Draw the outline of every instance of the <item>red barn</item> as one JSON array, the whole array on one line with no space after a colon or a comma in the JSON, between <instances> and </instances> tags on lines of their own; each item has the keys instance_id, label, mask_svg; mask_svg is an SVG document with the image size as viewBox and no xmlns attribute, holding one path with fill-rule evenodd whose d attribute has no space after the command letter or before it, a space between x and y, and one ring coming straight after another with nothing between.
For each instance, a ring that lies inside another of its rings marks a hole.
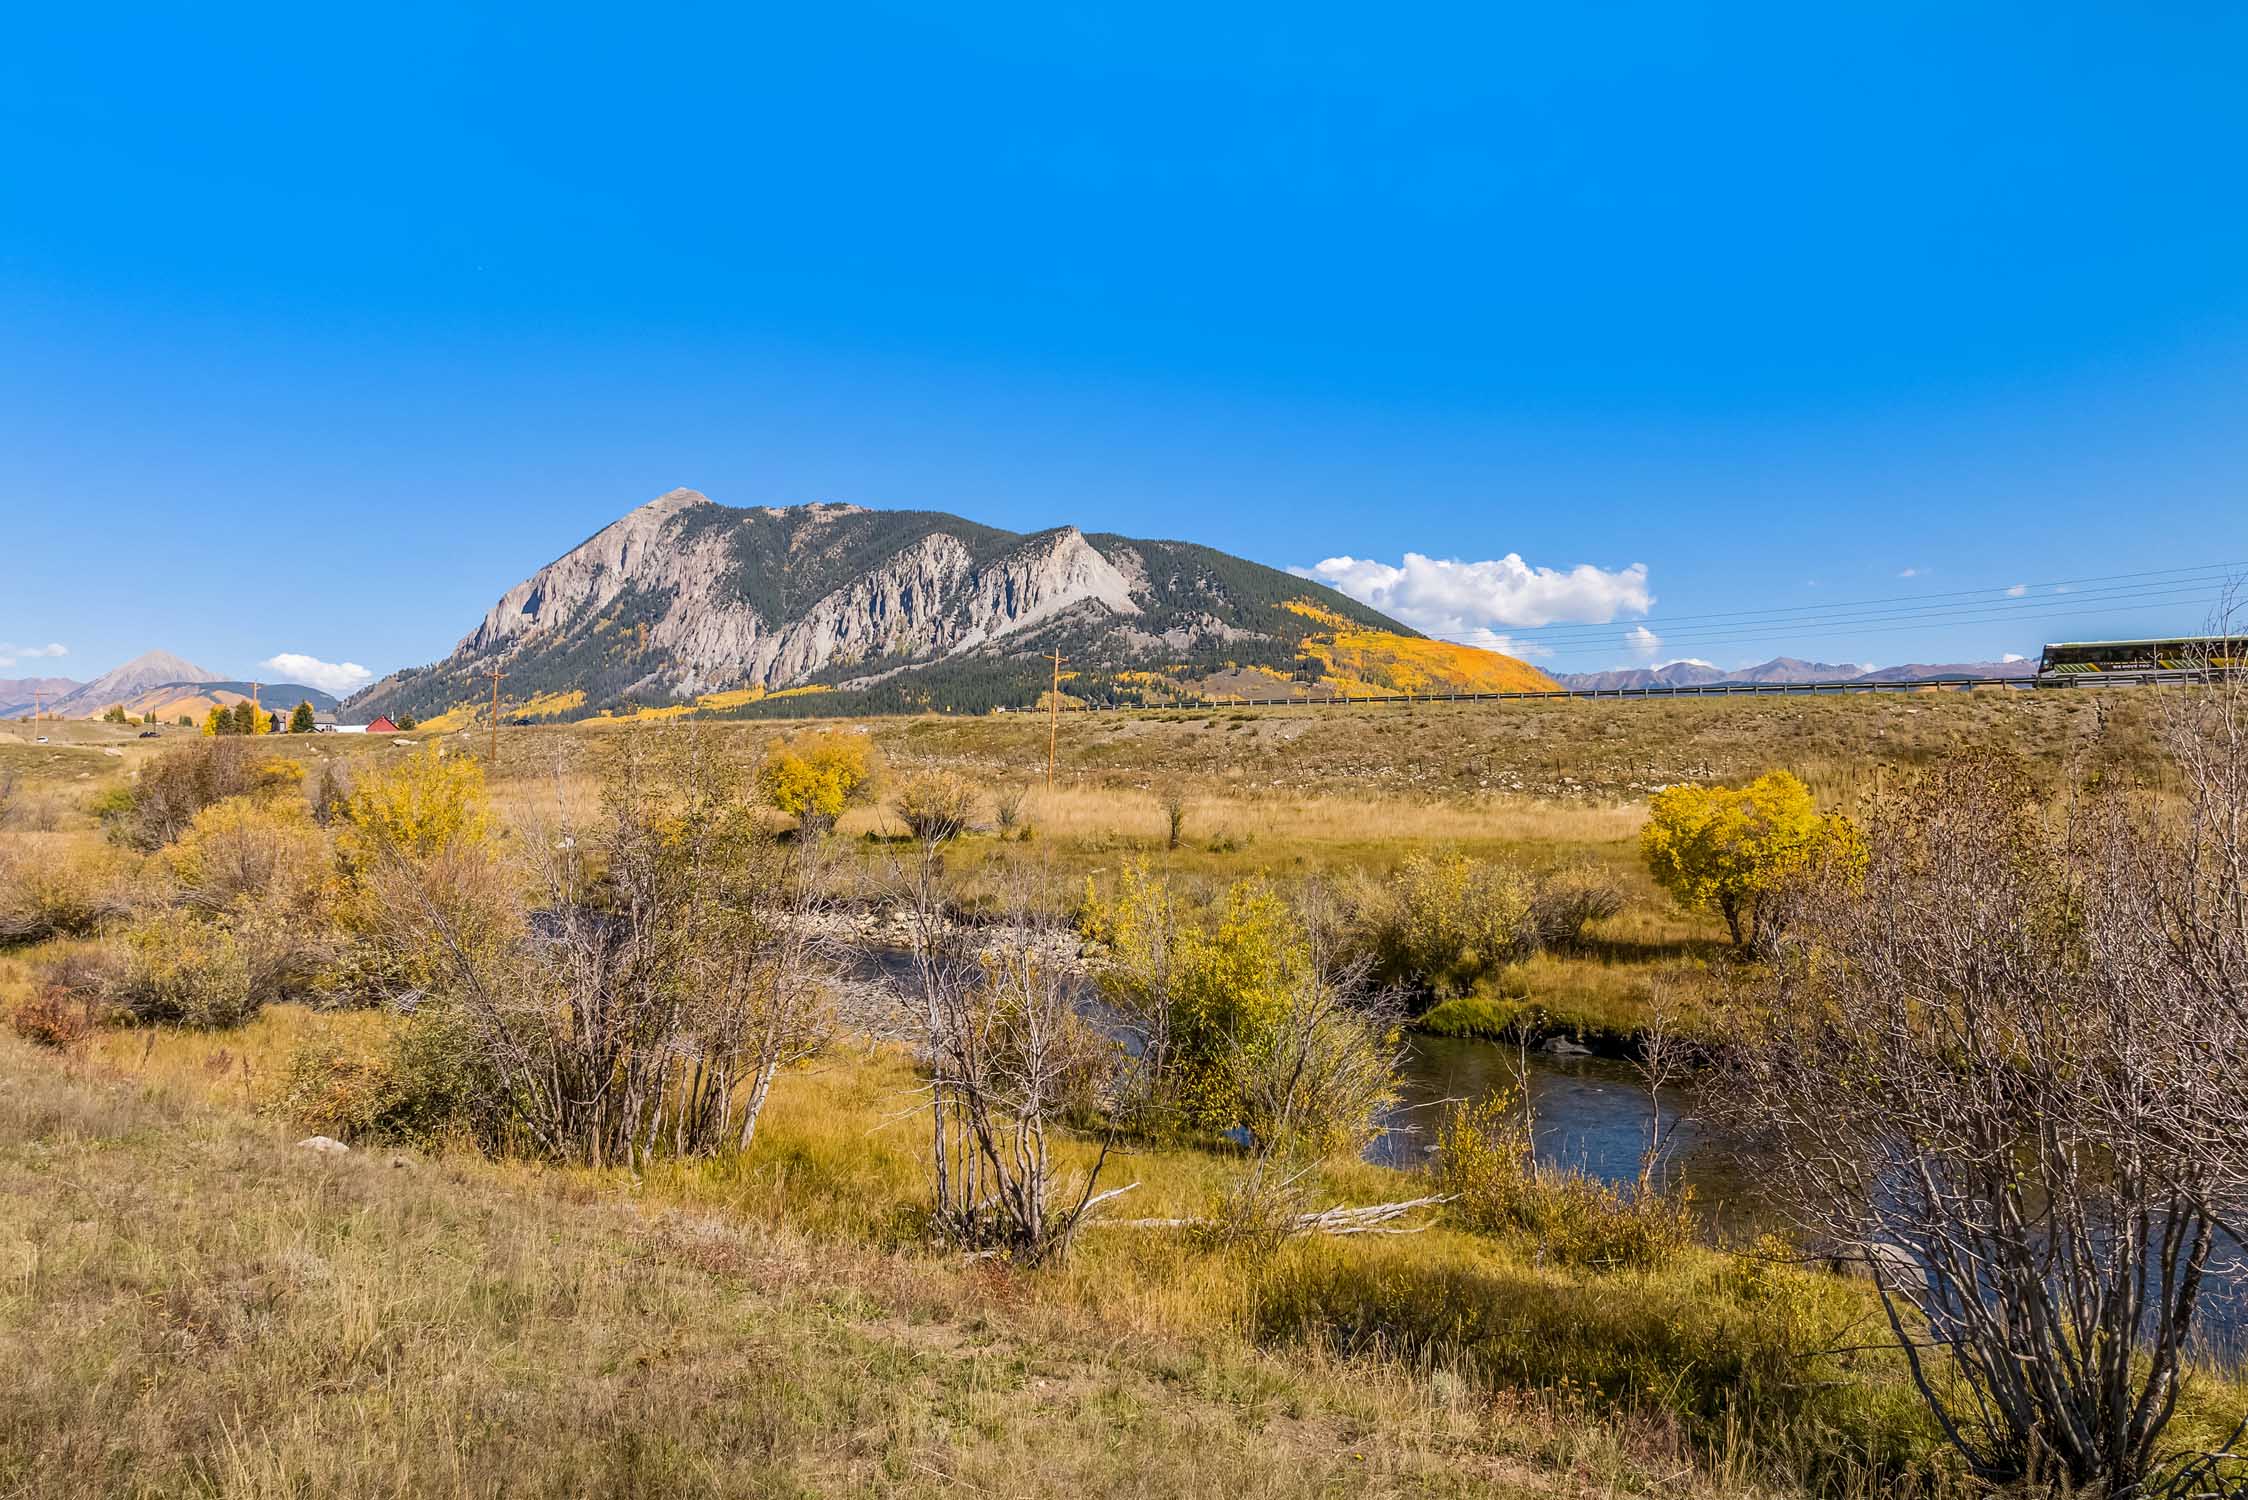
<instances>
[{"instance_id":1,"label":"red barn","mask_svg":"<svg viewBox=\"0 0 2248 1500\"><path fill-rule=\"evenodd\" d=\"M390 734L400 732L398 727L388 716L379 716L366 726L365 732L372 734Z\"/></svg>"}]
</instances>

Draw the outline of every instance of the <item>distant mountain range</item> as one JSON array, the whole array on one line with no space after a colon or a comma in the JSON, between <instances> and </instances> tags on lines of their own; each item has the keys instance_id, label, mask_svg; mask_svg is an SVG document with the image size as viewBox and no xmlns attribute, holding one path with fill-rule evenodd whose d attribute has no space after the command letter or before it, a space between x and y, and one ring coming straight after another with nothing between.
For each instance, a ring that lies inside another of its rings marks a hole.
<instances>
[{"instance_id":1,"label":"distant mountain range","mask_svg":"<svg viewBox=\"0 0 2248 1500\"><path fill-rule=\"evenodd\" d=\"M742 510L682 488L641 506L507 591L445 661L385 677L346 702L348 717L410 713L425 721L472 714L498 667L509 717L552 718L697 707L714 712L835 713L930 709L967 712L1035 704L1053 679L1052 654L1059 653L1064 694L1105 702L1160 702L1179 693L1314 696L1404 688L1550 687L1550 678L1512 657L1433 641L1320 585L1197 544L1084 533L1071 525L1024 535L929 511L870 510L841 503Z\"/></svg>"},{"instance_id":2,"label":"distant mountain range","mask_svg":"<svg viewBox=\"0 0 2248 1500\"><path fill-rule=\"evenodd\" d=\"M1909 682L1948 678L1996 679L2033 675L2036 663L2024 661L1941 664L1909 664L1876 669L1857 664L1812 662L1790 657L1778 657L1756 666L1727 671L1703 662L1682 661L1655 668L1623 669L1586 673L1555 674L1555 681L1572 690L1606 690L1630 688L1704 686L1726 683L1793 684L1820 682Z\"/></svg>"},{"instance_id":3,"label":"distant mountain range","mask_svg":"<svg viewBox=\"0 0 2248 1500\"><path fill-rule=\"evenodd\" d=\"M62 677L43 677L39 678L0 679L0 718L25 716L48 703L52 703L81 686L76 680Z\"/></svg>"},{"instance_id":4,"label":"distant mountain range","mask_svg":"<svg viewBox=\"0 0 2248 1500\"><path fill-rule=\"evenodd\" d=\"M268 708L292 709L300 701L310 701L318 712L334 712L339 704L331 694L303 684L229 681L170 653L158 650L146 653L84 685L67 679L30 679L0 682L0 717L20 717L34 712L33 688L44 696L38 711L61 719L97 719L115 707L137 718L151 717L168 722L184 714L199 721L214 706L227 706L255 695Z\"/></svg>"},{"instance_id":5,"label":"distant mountain range","mask_svg":"<svg viewBox=\"0 0 2248 1500\"><path fill-rule=\"evenodd\" d=\"M48 704L48 710L61 718L99 717L108 708L159 687L174 684L194 684L219 680L220 676L168 652L153 649L81 686L62 699Z\"/></svg>"}]
</instances>

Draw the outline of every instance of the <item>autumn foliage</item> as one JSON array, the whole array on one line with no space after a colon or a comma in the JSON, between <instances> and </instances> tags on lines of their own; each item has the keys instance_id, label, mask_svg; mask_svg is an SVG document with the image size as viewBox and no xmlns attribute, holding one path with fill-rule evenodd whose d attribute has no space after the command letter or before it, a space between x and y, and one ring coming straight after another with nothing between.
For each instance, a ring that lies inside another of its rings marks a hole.
<instances>
[{"instance_id":1,"label":"autumn foliage","mask_svg":"<svg viewBox=\"0 0 2248 1500\"><path fill-rule=\"evenodd\" d=\"M816 836L827 831L848 807L865 802L871 796L878 767L866 735L829 731L802 734L770 746L759 772L758 787L763 800L774 809L796 818L803 831Z\"/></svg>"},{"instance_id":2,"label":"autumn foliage","mask_svg":"<svg viewBox=\"0 0 2248 1500\"><path fill-rule=\"evenodd\" d=\"M1787 771L1771 771L1738 789L1685 785L1668 788L1654 795L1641 846L1651 874L1685 908L1711 911L1724 919L1736 947L1753 947L1771 934L1770 898L1790 880L1823 864L1846 876L1864 865L1863 838L1848 818L1818 813L1805 783Z\"/></svg>"}]
</instances>

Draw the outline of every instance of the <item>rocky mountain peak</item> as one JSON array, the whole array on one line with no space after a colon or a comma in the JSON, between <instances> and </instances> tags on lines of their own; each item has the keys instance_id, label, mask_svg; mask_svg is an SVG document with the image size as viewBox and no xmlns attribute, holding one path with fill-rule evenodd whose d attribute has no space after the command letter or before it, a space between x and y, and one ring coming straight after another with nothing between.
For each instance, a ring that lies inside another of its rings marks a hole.
<instances>
[{"instance_id":1,"label":"rocky mountain peak","mask_svg":"<svg viewBox=\"0 0 2248 1500\"><path fill-rule=\"evenodd\" d=\"M865 695L881 688L886 703L959 709L1035 698L1037 653L1061 649L1077 671L1143 686L1166 674L1261 673L1257 683L1285 683L1304 666L1298 647L1320 624L1294 607L1310 586L1279 571L1192 544L1087 534L1073 524L1022 535L934 511L876 510L841 503L733 508L682 487L639 506L506 592L445 662L383 680L352 700L352 711L428 714L481 699L490 667L500 665L511 698L571 697L573 712L737 694L728 707L792 688ZM1359 627L1409 636L1402 626L1336 595L1329 605Z\"/></svg>"}]
</instances>

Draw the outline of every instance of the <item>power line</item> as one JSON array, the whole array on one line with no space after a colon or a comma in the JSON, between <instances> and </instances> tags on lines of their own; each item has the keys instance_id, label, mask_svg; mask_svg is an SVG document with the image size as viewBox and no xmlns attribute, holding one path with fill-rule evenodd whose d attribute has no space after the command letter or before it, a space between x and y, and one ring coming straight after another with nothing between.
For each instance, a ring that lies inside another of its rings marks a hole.
<instances>
[{"instance_id":1,"label":"power line","mask_svg":"<svg viewBox=\"0 0 2248 1500\"><path fill-rule=\"evenodd\" d=\"M2067 601L2068 613L2085 614L2122 606L2117 600L2182 600L2215 595L2230 579L2223 570L2236 564L2212 564L2206 569L2166 569L2117 578L2161 578L2155 585L2114 585L2081 588L2064 581L2053 585L2013 585L2022 589L2070 589L2067 594L2002 594L1996 598L1966 598L1971 594L1988 594L1982 589L1964 589L1955 595L1964 603L1923 603L1901 607L1793 607L1785 612L1744 612L1574 625L1512 629L1497 626L1474 634L1431 634L1430 639L1468 645L1487 645L1494 639L1557 647L1610 648L1624 632L1644 627L1667 641L1721 641L1788 634L1830 625L1872 626L1894 620L1915 625L1954 625L2026 618ZM1678 629L1685 618L1701 618L1709 623Z\"/></svg>"},{"instance_id":2,"label":"power line","mask_svg":"<svg viewBox=\"0 0 2248 1500\"><path fill-rule=\"evenodd\" d=\"M1811 616L1768 624L1706 627L1681 631L1648 629L1666 645L1710 644L1800 636L1813 631L1828 633L1884 633L1891 630L2005 623L2036 618L2056 618L2161 606L2184 606L2222 598L2214 580L2201 580L2169 589L2093 591L2065 596L2050 595L2011 601L1944 606L1925 611L1891 612L1877 615L1824 617ZM1561 639L1500 631L1492 634L1520 645L1548 647L1557 651L1612 650L1637 624L1616 623L1595 636ZM1484 639L1439 637L1460 644L1484 644Z\"/></svg>"},{"instance_id":3,"label":"power line","mask_svg":"<svg viewBox=\"0 0 2248 1500\"><path fill-rule=\"evenodd\" d=\"M1928 627L1922 621L1902 624L1838 629L1811 629L1790 633L1790 640L1855 639L1863 636L1922 630ZM2169 601L2147 604L2121 604L2102 612L2112 614L2175 609L2178 605ZM2083 611L2059 610L2005 617L2010 620L2055 620L2080 618ZM1603 648L1586 647L1556 651L1552 654L1557 657L1581 657L1597 654ZM1666 636L1662 644L1666 650L1673 644ZM2209 601L2213 606L2220 596L2211 595ZM1691 643L1708 649L1710 642Z\"/></svg>"},{"instance_id":4,"label":"power line","mask_svg":"<svg viewBox=\"0 0 2248 1500\"><path fill-rule=\"evenodd\" d=\"M2155 580L2165 583L2185 582L2198 575L2213 579L2248 568L2248 562L2218 562L2207 564L1968 589L1936 593L1810 603L1799 605L1662 617L1662 622L1677 625L1724 621L1742 622L1795 615L1825 616L1844 611L1873 610L1885 606L1913 609L1944 607L1945 599L1998 603L2017 597L2031 597L2036 590L2069 590L2087 593ZM1514 633L1583 631L1609 627L1588 622L1522 628ZM2024 589L2024 595L2012 595L2011 589Z\"/></svg>"},{"instance_id":5,"label":"power line","mask_svg":"<svg viewBox=\"0 0 2248 1500\"><path fill-rule=\"evenodd\" d=\"M1516 639L1600 635L1623 626L1642 623L1652 628L1713 627L1721 623L1744 627L1756 622L1778 628L1793 619L1877 618L1939 610L2049 602L2034 591L2071 590L2073 598L2092 598L2135 591L2151 579L2163 587L2216 582L2247 567L2247 562L2220 562L2200 565L1925 594L1674 616L1648 616L1641 620L1493 628L1492 632Z\"/></svg>"}]
</instances>

